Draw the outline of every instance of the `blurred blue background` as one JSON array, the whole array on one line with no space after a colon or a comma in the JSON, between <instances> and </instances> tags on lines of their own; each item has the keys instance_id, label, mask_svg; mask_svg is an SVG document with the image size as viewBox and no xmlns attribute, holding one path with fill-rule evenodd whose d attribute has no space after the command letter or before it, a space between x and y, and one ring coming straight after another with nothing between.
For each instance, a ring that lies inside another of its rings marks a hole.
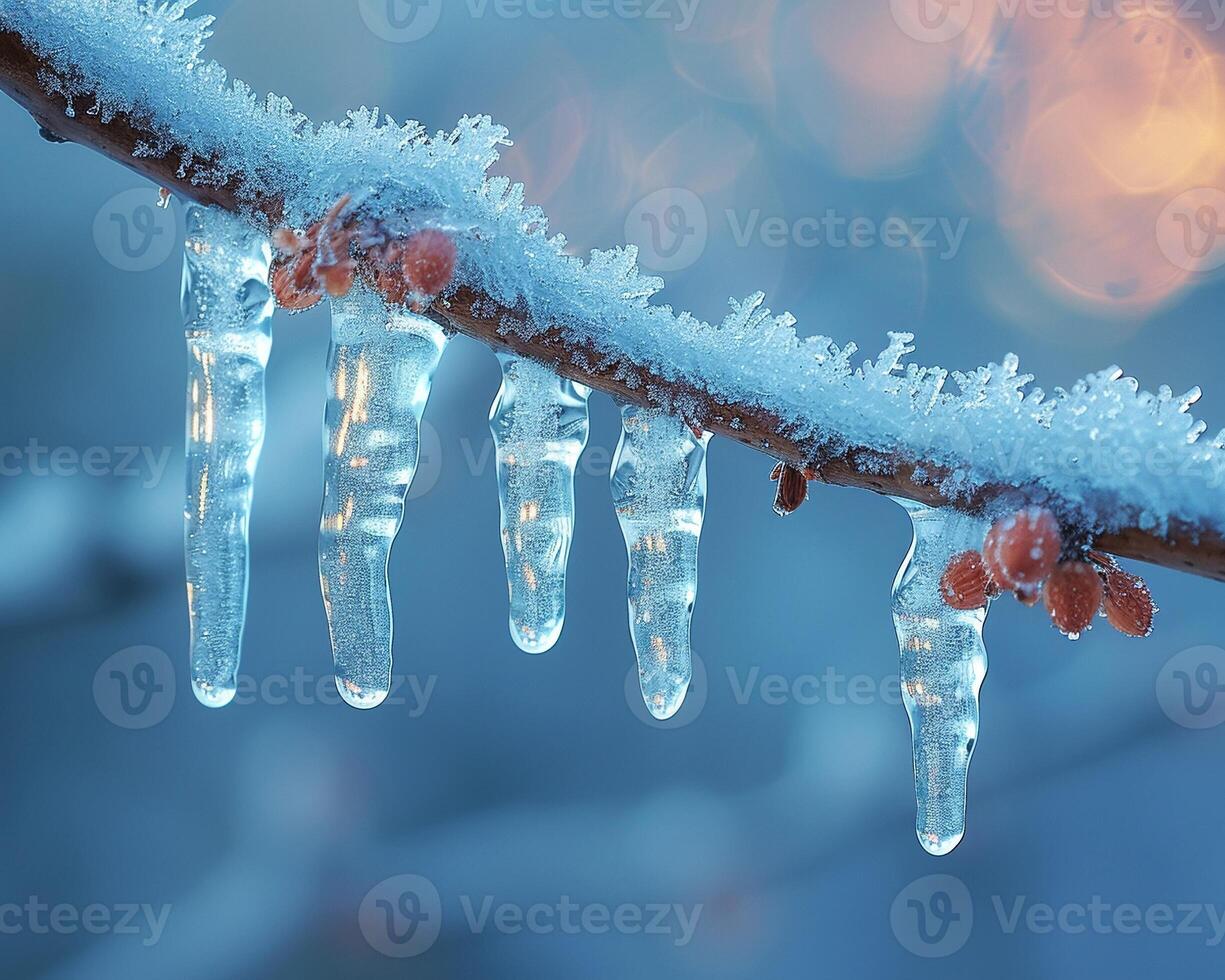
<instances>
[{"instance_id":1,"label":"blurred blue background","mask_svg":"<svg viewBox=\"0 0 1225 980\"><path fill-rule=\"evenodd\" d=\"M0 807L0 972L11 977L563 977L946 976L987 969L995 977L1149 976L1174 966L1204 976L1222 964L1208 907L1224 914L1225 696L1201 690L1199 716L1170 698L1176 666L1225 663L1221 586L1155 569L1146 573L1162 607L1157 636L1140 644L1100 627L1072 646L1036 612L1001 602L986 625L990 657L965 843L947 859L929 858L914 840L909 727L898 697L889 587L911 537L902 508L866 493L821 488L793 519L774 518L768 460L716 440L693 643L705 669L678 720L661 729L637 705L624 601L625 555L606 484L619 419L606 397L593 398L593 437L581 470L566 633L553 653L531 659L509 641L488 408L500 377L492 354L462 337L447 351L429 408L425 466L392 562L399 702L365 714L336 703L316 563L327 315L277 316L269 383L269 433L256 490L245 692L225 711L199 708L189 690L181 545L185 355L177 306L183 203L173 203L155 251L134 265L106 234L114 200L152 202L157 189L85 149L47 144L16 105L2 101L5 327L0 337L0 446L12 448L0 486L3 803ZM665 299L710 319L756 288L815 331L875 354L891 328L915 331L921 360L963 370L1015 350L1048 389L1115 362L1150 386L1203 387L1211 432L1224 424L1222 282L1197 253L1180 262L1161 229L1186 192L1224 187L1222 35L1206 3L1200 16L1035 16L1013 5L956 0L919 18L913 4L710 0L630 4L450 0L394 21L373 1L237 0L197 5L220 16L209 53L259 90L276 90L318 120L364 103L441 130L465 113L491 113L516 139L496 169L522 181L579 251L642 235L651 194L684 191L704 229L669 276ZM361 915L404 875L422 875L438 891L437 941L410 960L385 957ZM565 928L560 912L470 925L464 908L553 906L568 899L583 909L673 907L660 929ZM126 728L106 679L114 654L145 657L165 683L152 711ZM155 939L141 912L130 929L33 928L29 899L117 921L128 903L170 909ZM957 905L944 945L925 942L907 908L943 890ZM859 243L810 242L815 221L868 219ZM1083 923L1074 911L1095 899L1142 916ZM1021 900L1063 912L1062 924L1009 918ZM1196 932L1151 911L1197 904ZM889 219L904 219L908 242L885 240ZM676 905L697 927L682 934Z\"/></svg>"}]
</instances>

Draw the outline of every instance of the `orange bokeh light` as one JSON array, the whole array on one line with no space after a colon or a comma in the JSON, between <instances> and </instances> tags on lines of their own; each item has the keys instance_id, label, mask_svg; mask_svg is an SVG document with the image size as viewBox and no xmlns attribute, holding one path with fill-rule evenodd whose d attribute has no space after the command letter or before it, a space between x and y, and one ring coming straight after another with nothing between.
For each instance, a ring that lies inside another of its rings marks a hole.
<instances>
[{"instance_id":1,"label":"orange bokeh light","mask_svg":"<svg viewBox=\"0 0 1225 980\"><path fill-rule=\"evenodd\" d=\"M1019 19L1000 37L996 72L977 79L976 111L965 116L967 134L994 175L997 220L1010 242L1046 287L1065 299L1103 313L1144 314L1170 299L1188 283L1192 273L1163 254L1157 235L1158 220L1174 198L1195 187L1220 185L1225 154L1221 62L1190 24L1171 17L1143 17Z\"/></svg>"}]
</instances>

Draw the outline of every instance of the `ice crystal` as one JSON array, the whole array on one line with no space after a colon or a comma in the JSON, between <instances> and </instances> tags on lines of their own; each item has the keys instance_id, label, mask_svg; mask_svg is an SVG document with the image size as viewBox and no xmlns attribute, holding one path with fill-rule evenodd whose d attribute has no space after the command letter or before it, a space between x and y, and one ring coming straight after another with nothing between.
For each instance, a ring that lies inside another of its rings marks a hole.
<instances>
[{"instance_id":1,"label":"ice crystal","mask_svg":"<svg viewBox=\"0 0 1225 980\"><path fill-rule=\"evenodd\" d=\"M840 348L825 336L798 340L790 315L772 316L759 293L737 302L719 326L651 302L663 283L639 272L633 247L595 253L585 262L567 253L564 237L550 237L545 213L525 203L522 185L486 175L508 133L485 116L463 118L453 131L429 137L418 123L399 124L372 108L354 109L342 122L314 125L281 96L258 96L202 55L211 19L187 17L188 0L158 5L127 0L0 0L0 23L24 36L51 67L45 84L62 92L74 110L132 114L162 138L146 154L178 149L183 166L210 161L192 173L197 181L234 181L247 199L282 197L289 220L300 225L320 215L343 193L382 213L432 212L460 233L457 282L523 314L502 327L527 334L559 326L595 360L643 365L674 387L716 394L720 401L780 419L787 435L821 452L865 449L886 470L901 461L918 463L954 497L994 483L1028 487L1033 496L1061 500L1066 518L1110 529L1138 522L1159 533L1173 520L1225 529L1225 445L1202 439L1205 426L1188 414L1195 397L1145 393L1117 368L1097 373L1047 397L1021 372L1015 357L952 377L959 391L949 390L946 371L909 364L910 337L896 333L879 359L856 369L853 344Z\"/></svg>"}]
</instances>

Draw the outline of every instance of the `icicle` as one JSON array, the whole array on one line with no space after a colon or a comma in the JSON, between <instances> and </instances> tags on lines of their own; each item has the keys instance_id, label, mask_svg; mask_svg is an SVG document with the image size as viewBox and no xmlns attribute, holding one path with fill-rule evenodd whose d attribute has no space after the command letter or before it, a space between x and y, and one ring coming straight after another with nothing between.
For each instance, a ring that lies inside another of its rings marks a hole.
<instances>
[{"instance_id":1,"label":"icicle","mask_svg":"<svg viewBox=\"0 0 1225 980\"><path fill-rule=\"evenodd\" d=\"M497 447L497 467L501 508L501 532L509 585L511 635L517 645L527 653L542 653L552 648L561 634L565 616L566 571L574 527L574 474L588 437L588 400L591 389L559 377L533 361L500 353L504 382L491 410L490 424Z\"/></svg>"},{"instance_id":2,"label":"icicle","mask_svg":"<svg viewBox=\"0 0 1225 980\"><path fill-rule=\"evenodd\" d=\"M613 463L612 494L629 555L628 603L632 636L638 660L642 691L649 711L660 720L672 717L683 703L691 677L690 623L696 598L698 546L703 523L707 486L705 465L709 434L697 437L686 423L658 412L627 405L622 407L623 431Z\"/></svg>"},{"instance_id":3,"label":"icicle","mask_svg":"<svg viewBox=\"0 0 1225 980\"><path fill-rule=\"evenodd\" d=\"M193 691L203 705L221 708L235 696L246 610L249 557L248 532L254 477L265 431L264 374L271 348L271 320L274 308L268 286L270 243L237 219L219 210L193 207L188 210L181 302L189 358L187 400L185 542L186 581L190 626L190 662Z\"/></svg>"},{"instance_id":4,"label":"icicle","mask_svg":"<svg viewBox=\"0 0 1225 980\"><path fill-rule=\"evenodd\" d=\"M381 297L358 282L347 296L333 301L332 345L329 355L329 394L325 425L325 490L319 544L320 577L335 661L336 683L342 697L355 708L374 708L386 698L391 685L392 617L387 568L391 547L403 520L405 500L418 464L420 424L436 368L449 338L434 321L399 307L390 309Z\"/></svg>"},{"instance_id":5,"label":"icicle","mask_svg":"<svg viewBox=\"0 0 1225 980\"><path fill-rule=\"evenodd\" d=\"M956 611L943 601L938 583L952 556L982 546L987 525L951 509L936 510L911 501L897 499L912 517L914 540L906 560L898 574L893 591L893 615L900 648L902 696L911 722L917 806L916 830L920 843L930 853L941 856L954 850L964 835L968 769L979 731L979 692L987 671L987 657L982 635L987 610Z\"/></svg>"}]
</instances>

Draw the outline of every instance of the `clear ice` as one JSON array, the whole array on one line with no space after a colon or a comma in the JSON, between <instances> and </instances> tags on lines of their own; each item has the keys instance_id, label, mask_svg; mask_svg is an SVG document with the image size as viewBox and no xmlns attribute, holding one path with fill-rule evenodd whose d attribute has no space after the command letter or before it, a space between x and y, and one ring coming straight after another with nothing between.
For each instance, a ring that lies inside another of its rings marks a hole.
<instances>
[{"instance_id":1,"label":"clear ice","mask_svg":"<svg viewBox=\"0 0 1225 980\"><path fill-rule=\"evenodd\" d=\"M191 207L188 211L181 298L188 353L186 452L185 559L190 632L190 669L194 693L201 703L214 708L229 704L236 693L247 600L249 557L248 533L255 473L265 434L265 370L271 350L271 322L274 306L268 286L271 252L268 240L234 217L220 210Z\"/></svg>"},{"instance_id":2,"label":"clear ice","mask_svg":"<svg viewBox=\"0 0 1225 980\"><path fill-rule=\"evenodd\" d=\"M332 302L332 340L328 364L329 390L325 423L325 489L319 541L320 580L334 655L337 686L342 697L355 708L373 708L385 701L391 685L393 623L387 568L392 545L403 521L405 500L418 466L420 426L435 372L449 337L433 319L388 306L379 295L358 282L347 295Z\"/></svg>"},{"instance_id":3,"label":"clear ice","mask_svg":"<svg viewBox=\"0 0 1225 980\"><path fill-rule=\"evenodd\" d=\"M914 541L894 584L892 609L901 655L900 675L903 699L911 722L917 809L916 830L920 843L930 854L945 855L955 849L964 836L968 771L979 729L979 693L987 671L987 656L982 634L987 610L958 611L944 603L938 583L952 555L981 547L988 526L979 520L950 509L936 509L899 499L913 521Z\"/></svg>"},{"instance_id":4,"label":"clear ice","mask_svg":"<svg viewBox=\"0 0 1225 980\"><path fill-rule=\"evenodd\" d=\"M591 388L562 378L533 361L499 353L503 382L490 414L490 425L497 448L497 469L501 509L501 535L506 564L510 604L509 627L513 640L525 653L548 652L558 640L564 624L566 604L566 574L574 527L574 474L589 434L588 404Z\"/></svg>"},{"instance_id":5,"label":"clear ice","mask_svg":"<svg viewBox=\"0 0 1225 980\"><path fill-rule=\"evenodd\" d=\"M703 524L707 490L706 459L710 433L697 436L685 422L657 411L626 405L622 407L622 434L613 462L611 483L614 503L627 548L629 561L628 596L630 627L637 658L642 692L649 711L661 721L675 715L684 701L692 675L690 629L697 591L698 548Z\"/></svg>"}]
</instances>

